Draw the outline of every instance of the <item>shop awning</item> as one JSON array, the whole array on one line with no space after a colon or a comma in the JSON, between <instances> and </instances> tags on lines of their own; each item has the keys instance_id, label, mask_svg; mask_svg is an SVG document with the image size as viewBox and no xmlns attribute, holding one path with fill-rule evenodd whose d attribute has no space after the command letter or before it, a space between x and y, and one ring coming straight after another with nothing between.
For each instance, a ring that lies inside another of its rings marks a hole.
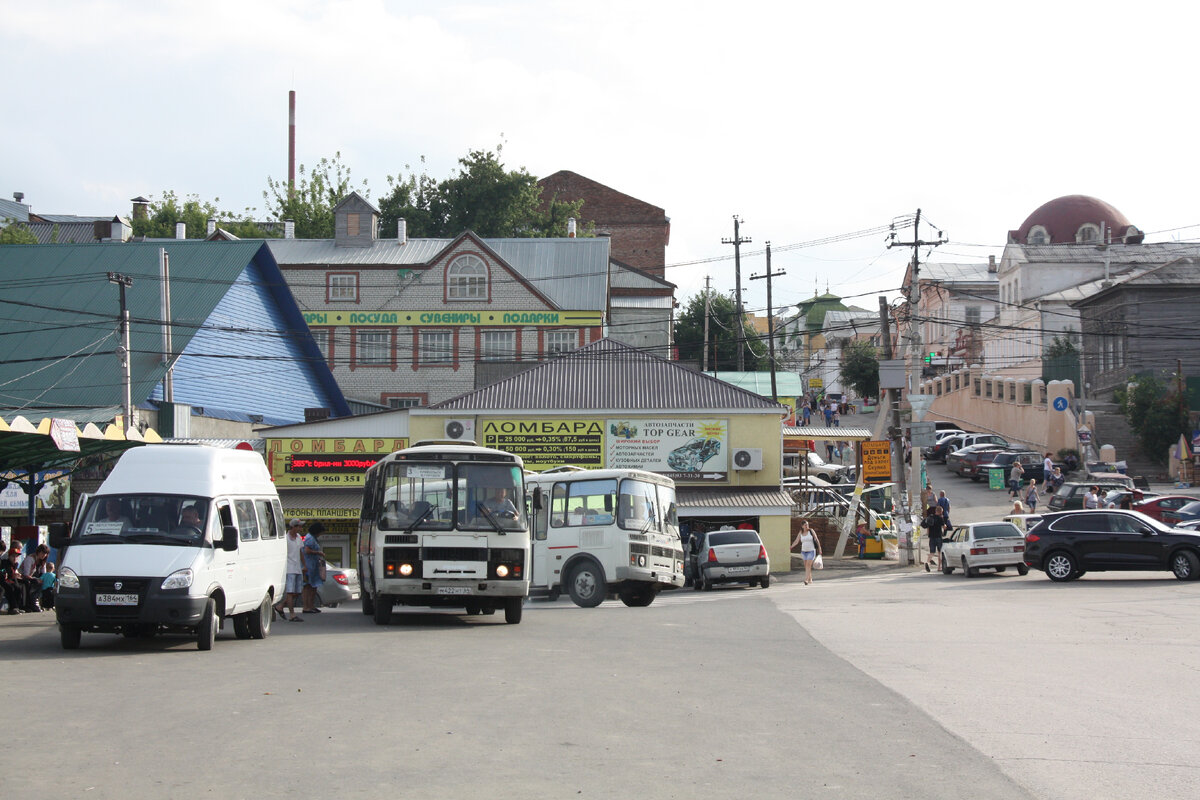
<instances>
[{"instance_id":1,"label":"shop awning","mask_svg":"<svg viewBox=\"0 0 1200 800\"><path fill-rule=\"evenodd\" d=\"M782 431L784 439L792 439L822 441L831 441L854 442L871 440L873 436L872 430L865 428L841 427L830 427L812 425L808 426L784 426Z\"/></svg>"},{"instance_id":2,"label":"shop awning","mask_svg":"<svg viewBox=\"0 0 1200 800\"><path fill-rule=\"evenodd\" d=\"M702 487L678 486L676 490L678 513L681 517L692 515L716 516L729 515L790 515L793 502L792 498L779 487Z\"/></svg>"},{"instance_id":3,"label":"shop awning","mask_svg":"<svg viewBox=\"0 0 1200 800\"><path fill-rule=\"evenodd\" d=\"M362 498L361 488L349 489L288 489L280 488L279 493L285 515L289 519L294 517L306 520L317 519L357 519L360 514Z\"/></svg>"},{"instance_id":4,"label":"shop awning","mask_svg":"<svg viewBox=\"0 0 1200 800\"><path fill-rule=\"evenodd\" d=\"M50 418L44 418L36 426L19 415L9 424L0 419L0 478L11 480L27 478L30 473L56 473L62 475L70 474L82 460L91 456L117 454L127 449L144 444L162 442L161 438L151 428L144 432L130 431L128 438L117 425L110 425L103 431L91 422L80 429L69 421L67 427L73 430L78 449L60 449L59 444L51 433L54 423Z\"/></svg>"}]
</instances>

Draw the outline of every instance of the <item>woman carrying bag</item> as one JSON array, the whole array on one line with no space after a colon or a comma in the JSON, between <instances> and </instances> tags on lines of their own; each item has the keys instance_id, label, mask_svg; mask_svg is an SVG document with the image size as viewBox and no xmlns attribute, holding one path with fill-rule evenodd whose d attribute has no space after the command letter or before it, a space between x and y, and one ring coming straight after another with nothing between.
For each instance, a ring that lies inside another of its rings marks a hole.
<instances>
[{"instance_id":1,"label":"woman carrying bag","mask_svg":"<svg viewBox=\"0 0 1200 800\"><path fill-rule=\"evenodd\" d=\"M816 534L805 520L792 543L792 549L799 544L801 548L801 553L805 570L805 585L811 584L813 566L817 559L821 557L821 549L820 542Z\"/></svg>"}]
</instances>

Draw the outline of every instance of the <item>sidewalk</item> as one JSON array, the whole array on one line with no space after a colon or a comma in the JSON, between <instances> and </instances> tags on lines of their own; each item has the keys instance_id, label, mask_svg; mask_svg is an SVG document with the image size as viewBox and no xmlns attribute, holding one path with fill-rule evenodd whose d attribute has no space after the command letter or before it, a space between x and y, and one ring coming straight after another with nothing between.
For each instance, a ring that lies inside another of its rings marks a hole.
<instances>
[{"instance_id":1,"label":"sidewalk","mask_svg":"<svg viewBox=\"0 0 1200 800\"><path fill-rule=\"evenodd\" d=\"M920 565L908 565L895 560L877 559L859 559L853 555L841 558L823 558L824 568L819 571L814 570L814 574L819 573L823 579L841 578L904 569L921 569ZM791 573L772 573L772 581L803 581L804 573L803 562L799 554L792 553Z\"/></svg>"}]
</instances>

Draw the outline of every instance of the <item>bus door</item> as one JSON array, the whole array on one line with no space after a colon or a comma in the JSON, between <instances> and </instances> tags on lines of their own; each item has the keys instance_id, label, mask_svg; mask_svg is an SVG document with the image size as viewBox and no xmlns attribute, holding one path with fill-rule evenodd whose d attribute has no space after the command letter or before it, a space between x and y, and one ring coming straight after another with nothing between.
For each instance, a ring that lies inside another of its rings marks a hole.
<instances>
[{"instance_id":1,"label":"bus door","mask_svg":"<svg viewBox=\"0 0 1200 800\"><path fill-rule=\"evenodd\" d=\"M531 527L531 564L530 583L531 587L548 587L550 583L546 559L547 547L548 521L550 514L550 492L548 486L542 490L541 508L535 508L533 502L534 490L527 492L526 499L528 506L528 517Z\"/></svg>"}]
</instances>

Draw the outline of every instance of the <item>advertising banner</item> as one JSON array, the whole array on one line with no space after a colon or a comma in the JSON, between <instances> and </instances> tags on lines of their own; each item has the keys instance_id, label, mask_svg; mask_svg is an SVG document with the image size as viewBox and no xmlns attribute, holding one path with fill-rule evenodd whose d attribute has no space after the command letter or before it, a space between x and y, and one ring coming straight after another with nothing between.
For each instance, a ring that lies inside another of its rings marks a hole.
<instances>
[{"instance_id":1,"label":"advertising banner","mask_svg":"<svg viewBox=\"0 0 1200 800\"><path fill-rule=\"evenodd\" d=\"M666 475L676 480L699 481L728 481L728 441L729 421L725 419L704 419L696 420L628 418L605 420L608 437L607 462L608 468L627 468L642 469Z\"/></svg>"},{"instance_id":2,"label":"advertising banner","mask_svg":"<svg viewBox=\"0 0 1200 800\"><path fill-rule=\"evenodd\" d=\"M891 481L891 445L889 441L862 441L863 479L865 483L885 483Z\"/></svg>"},{"instance_id":3,"label":"advertising banner","mask_svg":"<svg viewBox=\"0 0 1200 800\"><path fill-rule=\"evenodd\" d=\"M266 456L268 468L277 486L283 488L315 487L348 488L362 487L365 471L385 455L408 446L407 437L383 437L379 438L281 438L268 440Z\"/></svg>"},{"instance_id":4,"label":"advertising banner","mask_svg":"<svg viewBox=\"0 0 1200 800\"><path fill-rule=\"evenodd\" d=\"M305 322L311 327L348 326L362 327L383 326L477 326L594 327L603 324L603 312L584 311L516 310L505 311L488 309L479 311L415 310L405 311L304 311Z\"/></svg>"},{"instance_id":5,"label":"advertising banner","mask_svg":"<svg viewBox=\"0 0 1200 800\"><path fill-rule=\"evenodd\" d=\"M598 469L604 467L604 424L599 419L570 419L542 420L525 418L521 419L484 419L480 425L483 446L507 451L522 458L527 469L539 471L565 465L574 465L587 469Z\"/></svg>"}]
</instances>

